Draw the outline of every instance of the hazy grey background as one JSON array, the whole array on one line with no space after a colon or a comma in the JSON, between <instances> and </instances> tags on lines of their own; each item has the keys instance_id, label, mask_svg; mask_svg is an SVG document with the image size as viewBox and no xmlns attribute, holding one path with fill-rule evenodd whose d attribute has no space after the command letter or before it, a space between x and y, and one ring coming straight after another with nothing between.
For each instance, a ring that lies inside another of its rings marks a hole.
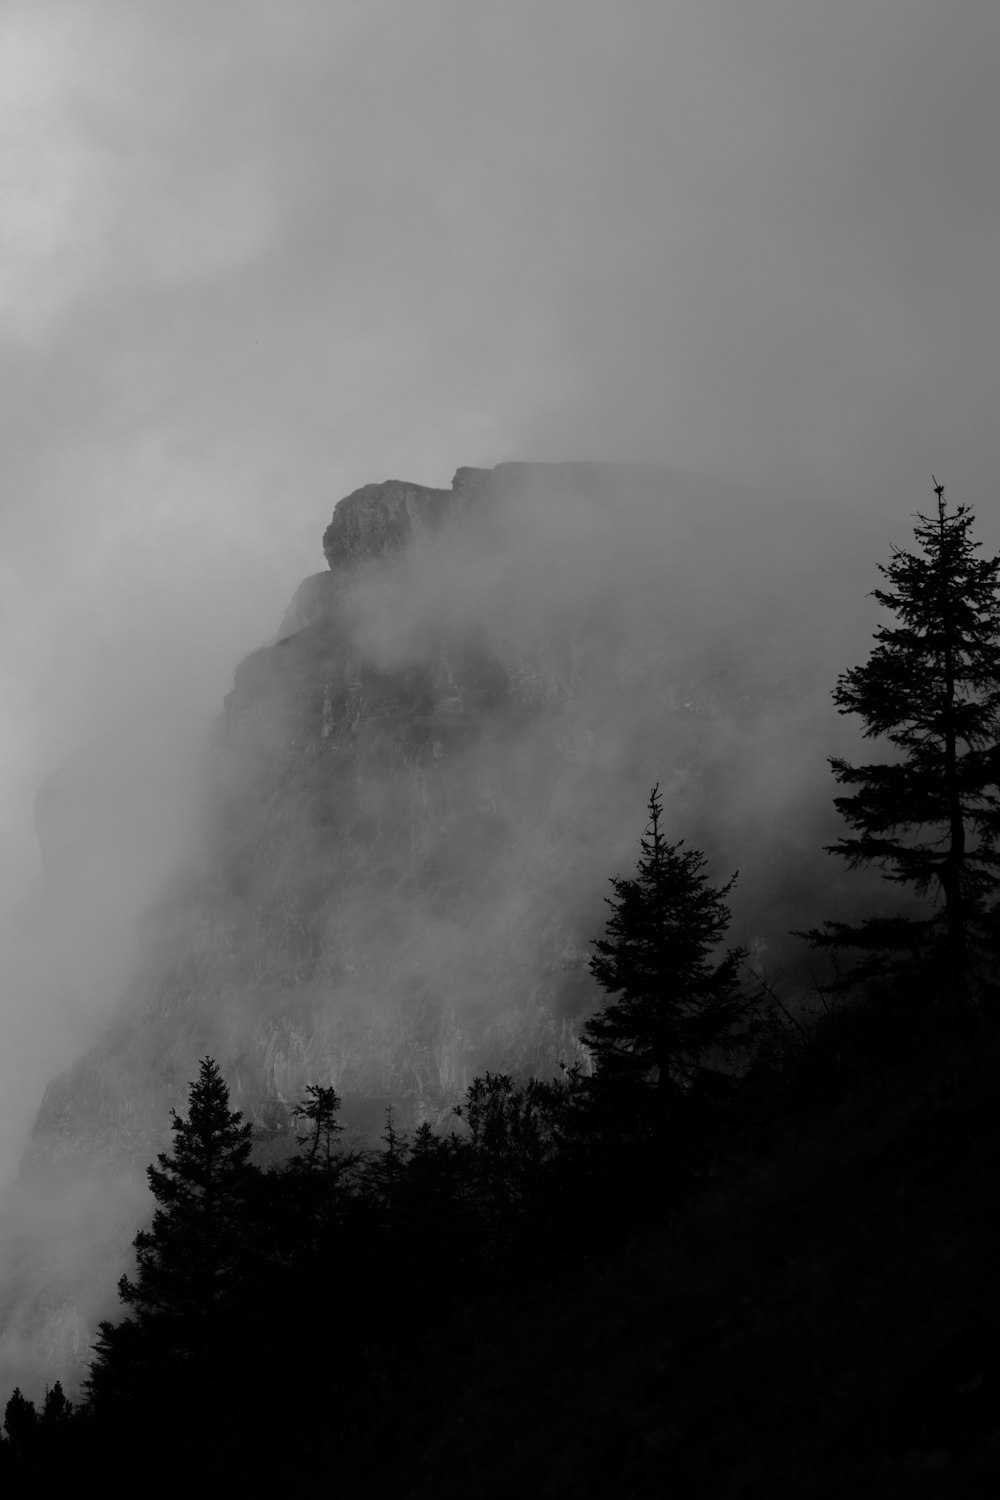
<instances>
[{"instance_id":1,"label":"hazy grey background","mask_svg":"<svg viewBox=\"0 0 1000 1500\"><path fill-rule=\"evenodd\" d=\"M272 632L299 577L322 566L319 539L337 497L390 474L445 485L455 467L518 457L640 459L857 505L885 517L884 540L908 540L910 512L929 501L932 469L981 514L980 535L995 546L994 488L998 470L998 184L1000 7L988 0L570 0L3 0L0 4L0 678L0 897L22 906L38 873L30 809L40 779L81 747L115 758L144 838L126 871L96 851L93 908L69 916L57 983L36 984L8 957L0 1018L0 1177L8 1168L44 1080L76 1053L94 1018L113 1001L128 918L180 843L186 749L227 689L237 657Z\"/></svg>"}]
</instances>

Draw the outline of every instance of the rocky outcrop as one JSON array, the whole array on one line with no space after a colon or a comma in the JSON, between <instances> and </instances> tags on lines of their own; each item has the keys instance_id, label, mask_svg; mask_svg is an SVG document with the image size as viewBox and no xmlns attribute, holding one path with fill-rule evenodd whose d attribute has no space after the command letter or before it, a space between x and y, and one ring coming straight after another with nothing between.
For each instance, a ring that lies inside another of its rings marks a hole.
<instances>
[{"instance_id":1,"label":"rocky outcrop","mask_svg":"<svg viewBox=\"0 0 1000 1500\"><path fill-rule=\"evenodd\" d=\"M560 843L540 822L545 802L586 742L585 730L542 725L546 712L565 710L575 670L570 655L549 641L513 655L462 619L431 624L426 640L401 664L387 669L358 643L358 589L394 560L432 548L444 529L515 492L535 470L512 464L496 472L460 469L450 492L393 481L364 487L339 502L323 540L329 571L305 580L275 640L241 663L217 729L210 771L204 862L181 873L147 919L143 961L102 1041L47 1092L26 1158L32 1171L72 1155L137 1164L149 1156L199 1057L210 1050L224 1061L238 1101L263 1133L279 1128L307 1082L333 1080L361 1116L367 1100L393 1098L413 1117L445 1110L481 1065L549 1066L574 1050L572 992L586 989L586 931L560 896L573 874L563 869Z\"/></svg>"},{"instance_id":2,"label":"rocky outcrop","mask_svg":"<svg viewBox=\"0 0 1000 1500\"><path fill-rule=\"evenodd\" d=\"M455 493L397 481L390 481L362 487L340 502L323 537L323 549L330 569L336 573L355 568L362 562L383 558L410 545L429 540L441 525Z\"/></svg>"}]
</instances>

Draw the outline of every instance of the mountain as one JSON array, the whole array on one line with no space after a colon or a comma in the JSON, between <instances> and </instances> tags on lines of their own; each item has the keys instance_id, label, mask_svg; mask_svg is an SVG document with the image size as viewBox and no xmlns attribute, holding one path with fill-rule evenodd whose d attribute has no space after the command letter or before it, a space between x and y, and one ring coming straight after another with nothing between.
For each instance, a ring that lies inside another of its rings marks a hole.
<instances>
[{"instance_id":1,"label":"mountain","mask_svg":"<svg viewBox=\"0 0 1000 1500\"><path fill-rule=\"evenodd\" d=\"M47 1379L80 1365L95 1315L109 1306L135 1224L148 1209L141 1171L168 1135L169 1108L181 1106L201 1056L216 1057L266 1156L288 1149L291 1110L308 1083L336 1084L349 1125L362 1135L378 1131L383 1103L393 1101L403 1124L443 1120L470 1080L485 1068L544 1074L581 1059L578 1026L597 1000L588 969L589 942L603 927L608 877L631 869L650 785L660 783L669 834L706 849L718 879L739 867L734 936L794 967L788 927L808 925L810 897L829 879L818 854L827 815L828 689L855 626L840 604L858 546L844 514L642 466L503 464L492 470L459 468L449 491L396 481L367 485L339 502L322 539L327 568L301 584L274 639L239 665L207 754L197 844L144 917L132 976L97 1043L46 1090L8 1208L5 1351L15 1372L39 1349ZM43 852L64 848L74 817L64 798L47 797L38 809Z\"/></svg>"}]
</instances>

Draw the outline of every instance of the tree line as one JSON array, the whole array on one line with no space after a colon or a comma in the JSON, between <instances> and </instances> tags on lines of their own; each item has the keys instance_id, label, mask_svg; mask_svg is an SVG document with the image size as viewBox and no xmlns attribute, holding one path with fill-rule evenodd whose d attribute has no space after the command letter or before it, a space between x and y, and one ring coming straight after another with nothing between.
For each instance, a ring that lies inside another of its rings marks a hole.
<instances>
[{"instance_id":1,"label":"tree line","mask_svg":"<svg viewBox=\"0 0 1000 1500\"><path fill-rule=\"evenodd\" d=\"M441 1322L470 1302L559 1273L568 1262L603 1254L627 1228L673 1211L712 1178L733 1142L776 1127L802 1097L822 1100L823 1041L747 973L745 950L724 948L733 881L712 885L704 853L666 838L662 797L653 786L634 874L612 879L605 931L593 944L590 972L608 998L581 1029L591 1064L543 1081L486 1072L455 1107L453 1129L401 1132L390 1108L378 1150L345 1147L334 1086L311 1084L295 1110L296 1148L282 1165L264 1170L254 1163L251 1128L233 1108L218 1064L206 1057L190 1087L187 1114L172 1116L173 1144L148 1171L156 1212L134 1240L135 1270L118 1284L123 1316L102 1323L81 1399L74 1407L54 1385L39 1409L16 1390L6 1405L0 1472L29 1491L69 1470L105 1483L110 1453L120 1465L171 1429L167 1466L198 1462L205 1479L251 1457L259 1472L278 1472L283 1442L311 1452L355 1429L392 1368L414 1357ZM803 936L837 961L834 983L872 1007L885 1001L954 1018L986 1012L995 994L1000 815L1000 559L981 559L969 509L949 510L935 480L936 514L916 517L916 553L894 550L875 596L895 621L879 626L868 662L840 675L832 696L840 712L860 717L866 737L889 742L888 759L858 765L834 758L838 809L850 831L829 849L852 868L873 866L925 905L849 924L834 918Z\"/></svg>"}]
</instances>

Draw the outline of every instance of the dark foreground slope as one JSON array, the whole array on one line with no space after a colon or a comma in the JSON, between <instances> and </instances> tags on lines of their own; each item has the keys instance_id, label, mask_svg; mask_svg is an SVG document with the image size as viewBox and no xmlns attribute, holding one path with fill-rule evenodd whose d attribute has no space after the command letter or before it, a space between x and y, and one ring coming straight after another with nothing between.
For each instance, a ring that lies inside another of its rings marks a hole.
<instances>
[{"instance_id":1,"label":"dark foreground slope","mask_svg":"<svg viewBox=\"0 0 1000 1500\"><path fill-rule=\"evenodd\" d=\"M294 1275L261 1282L214 1357L210 1382L196 1362L144 1410L127 1388L18 1451L0 1450L10 1494L56 1493L71 1478L75 1494L111 1496L180 1481L218 1496L322 1492L363 1500L385 1497L708 1497L906 1497L991 1495L1000 1465L996 1188L1000 1151L1000 1027L918 1022L911 1006L890 1016L862 1010L824 1023L810 1044L748 1078L695 1172L657 1176L648 1158L618 1157L628 1196L603 1177L559 1217L542 1199L524 1200L513 1217L457 1243L430 1202L378 1211L359 1240L348 1214L319 1258L294 1261Z\"/></svg>"},{"instance_id":2,"label":"dark foreground slope","mask_svg":"<svg viewBox=\"0 0 1000 1500\"><path fill-rule=\"evenodd\" d=\"M638 1235L609 1261L520 1299L506 1296L472 1310L394 1374L376 1409L358 1413L362 1429L352 1446L332 1442L315 1471L338 1474L341 1494L353 1496L537 1496L860 1497L988 1495L1000 1469L1000 1302L997 1297L997 1184L1000 1167L1000 1042L996 1034L930 1045L896 1066L855 1052L843 1032L812 1057L809 1086L821 1100L838 1068L860 1069L861 1080L848 1098L790 1123L776 1145L740 1153L719 1185L669 1227Z\"/></svg>"}]
</instances>

